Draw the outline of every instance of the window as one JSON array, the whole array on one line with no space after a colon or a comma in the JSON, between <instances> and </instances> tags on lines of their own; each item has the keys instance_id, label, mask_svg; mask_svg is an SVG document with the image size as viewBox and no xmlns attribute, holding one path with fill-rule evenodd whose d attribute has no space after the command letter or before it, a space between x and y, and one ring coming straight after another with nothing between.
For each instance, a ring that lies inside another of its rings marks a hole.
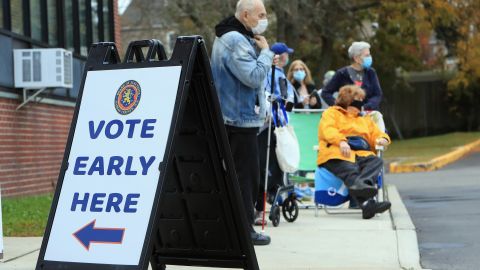
<instances>
[{"instance_id":1,"label":"window","mask_svg":"<svg viewBox=\"0 0 480 270\"><path fill-rule=\"evenodd\" d=\"M95 43L99 41L99 33L98 29L99 25L98 10L98 1L96 0L91 0L91 6L92 30L92 42Z\"/></svg>"},{"instance_id":2,"label":"window","mask_svg":"<svg viewBox=\"0 0 480 270\"><path fill-rule=\"evenodd\" d=\"M66 41L65 46L67 50L73 51L74 49L74 41L73 20L73 9L72 2L71 0L67 0L66 2L65 0L65 29Z\"/></svg>"},{"instance_id":3,"label":"window","mask_svg":"<svg viewBox=\"0 0 480 270\"><path fill-rule=\"evenodd\" d=\"M110 30L110 23L112 18L110 18L110 7L109 5L110 1L108 0L104 0L103 3L103 15L104 27L103 25L104 33L104 41L113 41L111 37Z\"/></svg>"},{"instance_id":4,"label":"window","mask_svg":"<svg viewBox=\"0 0 480 270\"><path fill-rule=\"evenodd\" d=\"M4 10L3 7L3 1L0 1L0 28L3 28L4 27L3 18L4 18L3 15Z\"/></svg>"},{"instance_id":5,"label":"window","mask_svg":"<svg viewBox=\"0 0 480 270\"><path fill-rule=\"evenodd\" d=\"M79 10L79 18L80 44L80 54L86 56L88 53L87 37L86 16L86 1L84 0L78 0Z\"/></svg>"},{"instance_id":6,"label":"window","mask_svg":"<svg viewBox=\"0 0 480 270\"><path fill-rule=\"evenodd\" d=\"M31 37L36 40L42 40L42 31L41 12L41 8L40 1L30 1L30 9L31 33ZM16 2L21 2L19 1L13 1Z\"/></svg>"},{"instance_id":7,"label":"window","mask_svg":"<svg viewBox=\"0 0 480 270\"><path fill-rule=\"evenodd\" d=\"M22 1L18 0L14 0L16 1L10 1L11 18L12 26L11 24L12 30L13 32L21 34L24 34L23 14L22 5Z\"/></svg>"},{"instance_id":8,"label":"window","mask_svg":"<svg viewBox=\"0 0 480 270\"><path fill-rule=\"evenodd\" d=\"M54 46L58 46L58 34L57 17L56 0L47 0L48 28L48 41L50 45Z\"/></svg>"}]
</instances>

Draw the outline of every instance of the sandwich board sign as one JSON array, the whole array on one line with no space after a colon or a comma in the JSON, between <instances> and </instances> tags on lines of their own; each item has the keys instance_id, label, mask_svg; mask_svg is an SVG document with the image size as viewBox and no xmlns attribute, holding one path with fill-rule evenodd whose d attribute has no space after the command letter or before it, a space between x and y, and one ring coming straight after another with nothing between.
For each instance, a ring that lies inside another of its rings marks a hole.
<instances>
[{"instance_id":1,"label":"sandwich board sign","mask_svg":"<svg viewBox=\"0 0 480 270\"><path fill-rule=\"evenodd\" d=\"M69 269L126 269L147 269L150 263L153 269L164 269L166 265L188 265L253 269L259 269L248 231L232 159L210 70L209 62L202 37L179 37L172 56L168 61L162 46L158 40L135 41L129 44L124 62L121 63L114 43L99 43L92 45L87 61L54 198L36 268L38 270ZM141 48L149 48L146 56Z\"/></svg>"}]
</instances>

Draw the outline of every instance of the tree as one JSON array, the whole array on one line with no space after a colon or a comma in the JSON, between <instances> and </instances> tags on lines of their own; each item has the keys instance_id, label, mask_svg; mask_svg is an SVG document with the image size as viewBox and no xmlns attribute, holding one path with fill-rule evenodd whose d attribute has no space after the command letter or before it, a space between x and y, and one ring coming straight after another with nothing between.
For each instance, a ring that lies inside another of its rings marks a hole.
<instances>
[{"instance_id":1,"label":"tree","mask_svg":"<svg viewBox=\"0 0 480 270\"><path fill-rule=\"evenodd\" d=\"M480 18L477 11L480 10L480 2L476 0L453 0L444 2L431 0L426 2L432 10L430 14L432 27L437 30L439 37L445 39L450 51L450 56L456 57L457 65L457 71L455 75L448 83L449 95L452 106L451 109L462 119L466 120L466 126L467 130L480 130L480 46ZM434 9L436 14L432 14Z\"/></svg>"},{"instance_id":2,"label":"tree","mask_svg":"<svg viewBox=\"0 0 480 270\"><path fill-rule=\"evenodd\" d=\"M373 0L265 0L268 13L270 26L266 34L270 43L278 41L286 43L296 50L292 58L304 60L311 69L319 87L324 73L330 69L335 70L348 64L347 49L352 41L365 40L371 44L374 63L383 89L389 91L410 87L398 73L402 71L444 70L448 63L456 61L458 69L455 75L448 83L449 93L453 112L468 119L468 129L478 128L480 120L479 107L480 69L479 24L480 16L476 14L480 7L480 0L391 0L387 1ZM175 1L159 0L136 0L139 23L150 25L151 29L158 25L165 31L158 35L163 37L166 29L179 35L199 34L204 36L209 51L215 38L214 27L222 19L234 13L236 0L179 0ZM432 47L429 40L441 40L445 46ZM152 37L152 32L156 33L155 29L143 33Z\"/></svg>"},{"instance_id":3,"label":"tree","mask_svg":"<svg viewBox=\"0 0 480 270\"><path fill-rule=\"evenodd\" d=\"M337 45L337 40L343 40L358 31L362 24L362 18L366 16L361 11L377 6L381 1L363 0L342 0L338 1L324 0L302 0L298 1L284 0L270 0L265 2L269 15L270 26L266 35L271 44L276 41L285 42L296 50L294 57L305 60L312 70L319 82L327 70L332 68L332 63L346 62L344 57L337 57L345 54L344 44ZM184 0L169 1L165 19L175 23L179 33L200 34L205 37L207 46L210 50L214 37L214 26L223 18L234 13L236 0L198 0L194 1ZM337 54L335 45L341 47L343 54Z\"/></svg>"},{"instance_id":4,"label":"tree","mask_svg":"<svg viewBox=\"0 0 480 270\"><path fill-rule=\"evenodd\" d=\"M366 11L378 5L381 1L361 0L340 0L336 1L326 0L303 0L299 1L273 0L267 4L274 12L276 20L276 40L285 42L296 49L295 58L299 58L305 61L312 71L317 80L321 82L323 78L323 74L330 69L336 69L349 63L346 54L347 44L354 40L363 39L369 34L365 32L364 24L364 20L368 18ZM319 87L323 86L317 83Z\"/></svg>"}]
</instances>

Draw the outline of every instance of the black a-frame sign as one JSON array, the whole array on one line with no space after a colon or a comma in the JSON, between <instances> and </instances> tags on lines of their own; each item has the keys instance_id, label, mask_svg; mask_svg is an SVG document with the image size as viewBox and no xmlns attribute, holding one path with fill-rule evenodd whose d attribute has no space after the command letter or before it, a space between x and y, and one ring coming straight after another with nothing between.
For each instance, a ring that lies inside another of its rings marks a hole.
<instances>
[{"instance_id":1,"label":"black a-frame sign","mask_svg":"<svg viewBox=\"0 0 480 270\"><path fill-rule=\"evenodd\" d=\"M249 232L232 158L211 73L208 57L202 37L178 37L171 59L167 60L163 47L158 40L132 41L127 50L125 60L121 62L114 43L98 43L91 46L68 139L61 171L37 264L35 270L58 270L62 269L85 270L146 270L150 264L154 270L165 269L169 265L181 265L249 269L259 269Z\"/></svg>"}]
</instances>

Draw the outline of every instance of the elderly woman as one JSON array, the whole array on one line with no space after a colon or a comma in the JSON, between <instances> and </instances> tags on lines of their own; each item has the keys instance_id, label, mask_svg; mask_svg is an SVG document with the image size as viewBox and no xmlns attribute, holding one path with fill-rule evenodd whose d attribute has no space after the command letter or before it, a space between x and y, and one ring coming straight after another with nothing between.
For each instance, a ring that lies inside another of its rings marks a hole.
<instances>
[{"instance_id":1,"label":"elderly woman","mask_svg":"<svg viewBox=\"0 0 480 270\"><path fill-rule=\"evenodd\" d=\"M357 85L347 85L342 87L336 100L335 106L329 107L323 114L319 126L319 149L317 161L318 166L322 166L344 181L352 198L358 202L362 211L362 217L369 220L376 214L388 210L391 206L390 202L377 202L372 198L378 193L375 184L384 162L374 154L373 149L376 144L386 146L391 142L388 135L380 130L369 116L362 116L361 108L365 98L365 92Z\"/></svg>"},{"instance_id":2,"label":"elderly woman","mask_svg":"<svg viewBox=\"0 0 480 270\"><path fill-rule=\"evenodd\" d=\"M355 84L365 90L366 96L362 105L366 112L371 115L377 125L379 126L380 130L385 131L385 126L383 121L383 117L380 112L378 112L382 98L382 90L379 83L378 77L375 71L372 67L373 60L370 51L370 44L361 40L360 42L353 42L348 50L348 55L351 60L351 64L338 70L330 81L322 90L321 96L326 103L331 106L335 104L334 93L339 91L340 88L345 85Z\"/></svg>"}]
</instances>

